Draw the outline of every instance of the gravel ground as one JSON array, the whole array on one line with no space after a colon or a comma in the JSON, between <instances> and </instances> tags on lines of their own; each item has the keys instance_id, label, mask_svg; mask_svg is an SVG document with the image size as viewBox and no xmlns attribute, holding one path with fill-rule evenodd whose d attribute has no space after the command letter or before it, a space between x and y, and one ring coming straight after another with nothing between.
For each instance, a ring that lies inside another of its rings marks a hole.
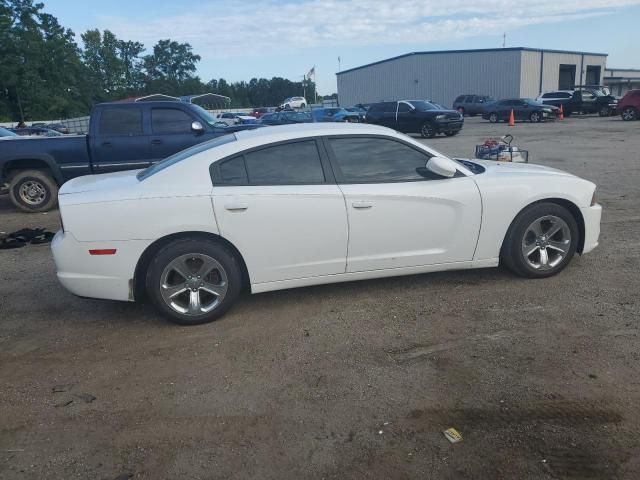
<instances>
[{"instance_id":1,"label":"gravel ground","mask_svg":"<svg viewBox=\"0 0 640 480\"><path fill-rule=\"evenodd\" d=\"M247 296L219 322L185 329L165 322L149 306L75 298L58 284L47 245L0 251L0 478L5 479L178 479L383 479L592 479L640 478L640 385L639 381L640 253L640 122L626 123L617 118L573 117L560 123L495 125L473 117L459 136L428 141L449 155L470 156L479 140L511 131L520 145L530 150L533 162L560 168L596 182L604 210L600 246L591 254L577 258L557 277L536 281L519 279L499 269L441 273L316 287ZM58 214L16 214L6 197L0 197L0 231L39 226L57 229ZM441 432L453 426L465 437L461 443L450 445Z\"/></svg>"}]
</instances>

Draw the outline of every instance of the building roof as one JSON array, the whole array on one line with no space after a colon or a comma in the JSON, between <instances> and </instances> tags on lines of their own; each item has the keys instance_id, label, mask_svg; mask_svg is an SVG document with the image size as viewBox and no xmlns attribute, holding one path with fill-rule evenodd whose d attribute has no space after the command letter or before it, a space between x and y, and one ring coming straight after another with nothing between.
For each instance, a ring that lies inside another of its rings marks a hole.
<instances>
[{"instance_id":1,"label":"building roof","mask_svg":"<svg viewBox=\"0 0 640 480\"><path fill-rule=\"evenodd\" d=\"M606 57L609 54L601 53L575 51L543 49L524 47L510 47L506 48L469 49L463 50L452 50L430 51L413 52L386 59L341 71L335 74L338 75L369 67L375 65L395 60L406 57L417 55L453 54L468 53L475 53L515 51L530 51L537 52L571 54L583 55L602 56Z\"/></svg>"}]
</instances>

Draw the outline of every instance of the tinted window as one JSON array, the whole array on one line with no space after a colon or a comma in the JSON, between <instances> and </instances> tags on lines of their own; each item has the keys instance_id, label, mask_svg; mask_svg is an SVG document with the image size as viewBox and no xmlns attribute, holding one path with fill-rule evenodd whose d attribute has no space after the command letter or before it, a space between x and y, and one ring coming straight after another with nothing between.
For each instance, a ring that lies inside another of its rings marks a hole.
<instances>
[{"instance_id":1,"label":"tinted window","mask_svg":"<svg viewBox=\"0 0 640 480\"><path fill-rule=\"evenodd\" d=\"M407 113L411 111L411 109L408 104L401 102L403 103L399 103L398 108L398 112L401 113Z\"/></svg>"},{"instance_id":2,"label":"tinted window","mask_svg":"<svg viewBox=\"0 0 640 480\"><path fill-rule=\"evenodd\" d=\"M152 111L152 131L157 134L184 133L191 131L191 124L193 119L186 113L181 110L166 108L154 108Z\"/></svg>"},{"instance_id":3,"label":"tinted window","mask_svg":"<svg viewBox=\"0 0 640 480\"><path fill-rule=\"evenodd\" d=\"M424 111L438 109L434 105L428 102L419 100L414 100L410 103L419 111Z\"/></svg>"},{"instance_id":4,"label":"tinted window","mask_svg":"<svg viewBox=\"0 0 640 480\"><path fill-rule=\"evenodd\" d=\"M225 161L220 164L220 183L240 185L247 184L248 179L243 156L239 156Z\"/></svg>"},{"instance_id":5,"label":"tinted window","mask_svg":"<svg viewBox=\"0 0 640 480\"><path fill-rule=\"evenodd\" d=\"M472 96L468 96L465 101L465 103L473 103L474 101L474 97Z\"/></svg>"},{"instance_id":6,"label":"tinted window","mask_svg":"<svg viewBox=\"0 0 640 480\"><path fill-rule=\"evenodd\" d=\"M356 182L382 182L422 180L429 176L425 166L429 158L428 154L420 152L408 146L393 140L377 138L333 138L329 140L335 160L342 176L342 181L346 183Z\"/></svg>"},{"instance_id":7,"label":"tinted window","mask_svg":"<svg viewBox=\"0 0 640 480\"><path fill-rule=\"evenodd\" d=\"M464 101L465 97L466 96L462 95L458 97L457 97L454 102L455 103L460 103Z\"/></svg>"},{"instance_id":8,"label":"tinted window","mask_svg":"<svg viewBox=\"0 0 640 480\"><path fill-rule=\"evenodd\" d=\"M127 136L142 135L143 131L142 124L142 108L111 108L106 108L102 111L99 130L101 135L120 135Z\"/></svg>"},{"instance_id":9,"label":"tinted window","mask_svg":"<svg viewBox=\"0 0 640 480\"><path fill-rule=\"evenodd\" d=\"M248 179L251 184L311 184L324 182L325 178L315 141L304 141L274 146L248 153L245 157Z\"/></svg>"}]
</instances>

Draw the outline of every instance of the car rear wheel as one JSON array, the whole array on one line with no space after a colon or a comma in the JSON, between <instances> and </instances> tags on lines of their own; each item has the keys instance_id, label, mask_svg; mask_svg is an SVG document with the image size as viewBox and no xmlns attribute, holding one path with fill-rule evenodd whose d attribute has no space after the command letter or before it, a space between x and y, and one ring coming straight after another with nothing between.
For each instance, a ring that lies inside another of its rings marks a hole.
<instances>
[{"instance_id":1,"label":"car rear wheel","mask_svg":"<svg viewBox=\"0 0 640 480\"><path fill-rule=\"evenodd\" d=\"M436 134L436 130L434 126L430 122L426 122L422 125L421 130L421 136L424 138L433 138Z\"/></svg>"},{"instance_id":2,"label":"car rear wheel","mask_svg":"<svg viewBox=\"0 0 640 480\"><path fill-rule=\"evenodd\" d=\"M637 119L638 117L638 110L633 107L625 107L622 111L621 116L624 121L632 121Z\"/></svg>"},{"instance_id":3,"label":"car rear wheel","mask_svg":"<svg viewBox=\"0 0 640 480\"><path fill-rule=\"evenodd\" d=\"M542 117L541 113L533 111L530 115L530 121L533 123L537 123L541 122L542 118Z\"/></svg>"},{"instance_id":4,"label":"car rear wheel","mask_svg":"<svg viewBox=\"0 0 640 480\"><path fill-rule=\"evenodd\" d=\"M21 210L32 213L50 211L57 203L58 187L54 179L44 172L39 170L24 170L17 173L12 177L9 188L9 196L12 203Z\"/></svg>"},{"instance_id":5,"label":"car rear wheel","mask_svg":"<svg viewBox=\"0 0 640 480\"><path fill-rule=\"evenodd\" d=\"M158 252L147 270L146 283L147 294L156 308L175 324L192 325L210 322L220 317L228 310L238 297L241 289L242 277L239 259L224 245L202 239L181 239L170 243Z\"/></svg>"},{"instance_id":6,"label":"car rear wheel","mask_svg":"<svg viewBox=\"0 0 640 480\"><path fill-rule=\"evenodd\" d=\"M521 212L511 225L504 241L501 253L501 262L513 272L520 276L531 278L544 278L554 275L562 270L570 262L577 248L579 237L578 227L575 218L566 208L557 204L544 202L532 205Z\"/></svg>"},{"instance_id":7,"label":"car rear wheel","mask_svg":"<svg viewBox=\"0 0 640 480\"><path fill-rule=\"evenodd\" d=\"M489 121L492 123L498 123L499 119L498 114L496 113L491 113L489 116Z\"/></svg>"}]
</instances>

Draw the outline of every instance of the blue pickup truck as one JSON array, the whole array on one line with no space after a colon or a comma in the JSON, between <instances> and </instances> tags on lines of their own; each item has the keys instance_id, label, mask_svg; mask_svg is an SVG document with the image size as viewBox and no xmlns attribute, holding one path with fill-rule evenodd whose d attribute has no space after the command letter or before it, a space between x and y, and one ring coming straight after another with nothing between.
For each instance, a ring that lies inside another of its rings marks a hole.
<instances>
[{"instance_id":1,"label":"blue pickup truck","mask_svg":"<svg viewBox=\"0 0 640 480\"><path fill-rule=\"evenodd\" d=\"M255 125L228 126L219 122L200 106L188 103L167 101L150 101L146 102L118 102L98 104L92 108L88 135L67 135L55 137L5 139L0 144L0 188L7 188L12 204L26 212L42 212L56 207L58 187L68 180L77 176L144 168L185 148L225 134L259 126Z\"/></svg>"}]
</instances>

